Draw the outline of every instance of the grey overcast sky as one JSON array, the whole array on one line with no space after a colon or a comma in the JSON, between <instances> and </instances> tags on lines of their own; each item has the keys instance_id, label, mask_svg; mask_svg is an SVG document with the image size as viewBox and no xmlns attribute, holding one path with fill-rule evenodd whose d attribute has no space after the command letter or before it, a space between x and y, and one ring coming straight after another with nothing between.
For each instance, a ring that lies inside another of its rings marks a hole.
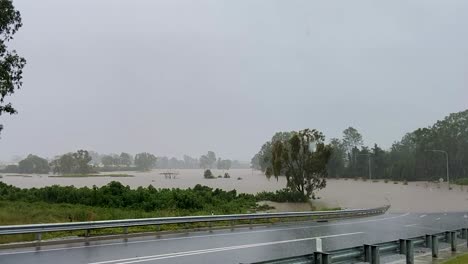
<instances>
[{"instance_id":1,"label":"grey overcast sky","mask_svg":"<svg viewBox=\"0 0 468 264\"><path fill-rule=\"evenodd\" d=\"M5 126L0 139L0 159L33 153L48 157L78 149L86 149L106 153L149 151L155 154L180 157L185 153L195 157L211 149L222 157L247 161L274 132L313 128L323 131L328 138L340 136L345 127L352 126L362 132L366 144L377 143L387 148L407 132L430 124L452 112L457 112L468 108L468 1L432 0L351 1L269 0L156 0L152 1L82 0L14 0L15 7L21 11L24 24L10 45L27 59L23 88L7 100L13 102L20 114L13 116L2 116L0 120Z\"/></svg>"}]
</instances>

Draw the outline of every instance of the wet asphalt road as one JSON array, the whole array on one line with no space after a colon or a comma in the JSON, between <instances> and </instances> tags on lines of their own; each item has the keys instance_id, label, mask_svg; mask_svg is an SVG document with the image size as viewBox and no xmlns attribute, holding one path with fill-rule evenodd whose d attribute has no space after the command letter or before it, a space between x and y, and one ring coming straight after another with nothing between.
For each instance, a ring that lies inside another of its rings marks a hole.
<instances>
[{"instance_id":1,"label":"wet asphalt road","mask_svg":"<svg viewBox=\"0 0 468 264\"><path fill-rule=\"evenodd\" d=\"M123 239L92 242L88 245L81 243L42 247L38 249L34 248L24 248L12 250L0 250L0 264L39 263L55 264L62 263L106 264L155 263L221 263L225 264L234 263L244 263L307 254L313 252L316 246L316 238L322 238L323 251L382 242L403 238L408 238L425 234L430 234L452 229L456 229L467 226L467 220L464 213L408 214L388 214L375 217L336 221L325 223L306 222L285 224L278 224L266 227L246 228L239 228L232 231L228 230L208 232L192 232L184 234L165 235L160 237L144 237L129 239L126 243Z\"/></svg>"}]
</instances>

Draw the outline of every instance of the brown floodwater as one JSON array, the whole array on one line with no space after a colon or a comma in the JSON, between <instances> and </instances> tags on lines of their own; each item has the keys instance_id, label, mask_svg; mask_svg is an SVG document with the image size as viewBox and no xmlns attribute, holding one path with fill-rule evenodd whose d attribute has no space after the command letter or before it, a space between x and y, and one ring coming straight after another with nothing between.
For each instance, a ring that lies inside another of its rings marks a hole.
<instances>
[{"instance_id":1,"label":"brown floodwater","mask_svg":"<svg viewBox=\"0 0 468 264\"><path fill-rule=\"evenodd\" d=\"M400 182L396 184L391 181L386 183L382 180L377 182L367 181L359 181L339 179L329 179L326 188L317 193L318 199L313 201L314 206L319 208L324 207L363 208L380 206L390 204L392 212L439 212L468 211L468 187L453 185L453 189L449 190L447 184L420 182L409 182L407 186ZM20 187L25 188L49 186L54 184L63 186L72 185L79 187L96 185L101 186L113 181L118 181L133 188L152 185L156 188L190 188L198 184L229 190L235 189L240 193L255 193L263 191L274 191L286 187L286 179L282 176L277 180L273 178L269 180L260 172L247 169L232 169L228 171L232 178L203 179L203 170L199 169L173 170L178 173L174 179L167 179L162 173L168 170L155 170L148 172L117 172L105 174L116 174L127 173L135 177L88 177L58 178L51 175L27 175L23 177L10 174L4 174L0 181ZM212 170L215 176L224 175L222 170Z\"/></svg>"},{"instance_id":2,"label":"brown floodwater","mask_svg":"<svg viewBox=\"0 0 468 264\"><path fill-rule=\"evenodd\" d=\"M204 171L200 169L184 169L182 170L170 170L178 174L173 178L169 179L160 174L169 170L154 170L147 172L121 172L101 173L104 174L128 174L135 177L52 177L55 175L36 175L34 174L21 176L17 174L4 174L0 181L22 188L41 187L55 185L67 186L72 185L78 187L82 187L86 186L90 187L94 185L99 186L105 185L112 181L118 181L125 185L129 185L131 188L144 187L151 185L156 188L193 188L196 184L200 184L215 188L221 188L227 190L231 190L235 189L240 192L249 193L256 193L264 190L268 191L272 191L284 188L286 184L285 178L268 180L264 174L259 171L253 171L249 169L233 169L224 172L229 172L231 178L226 178L204 179L203 174ZM215 177L219 175L225 176L223 170L211 170Z\"/></svg>"}]
</instances>

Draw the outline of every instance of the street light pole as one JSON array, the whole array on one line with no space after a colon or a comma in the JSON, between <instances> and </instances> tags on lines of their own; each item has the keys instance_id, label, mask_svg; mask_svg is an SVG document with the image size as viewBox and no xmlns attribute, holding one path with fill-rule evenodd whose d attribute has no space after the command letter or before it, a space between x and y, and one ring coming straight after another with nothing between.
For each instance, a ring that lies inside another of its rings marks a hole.
<instances>
[{"instance_id":1,"label":"street light pole","mask_svg":"<svg viewBox=\"0 0 468 264\"><path fill-rule=\"evenodd\" d=\"M445 154L446 160L446 171L447 181L449 189L450 189L449 172L449 162L448 153L446 151L442 150L424 150L427 152L437 152Z\"/></svg>"}]
</instances>

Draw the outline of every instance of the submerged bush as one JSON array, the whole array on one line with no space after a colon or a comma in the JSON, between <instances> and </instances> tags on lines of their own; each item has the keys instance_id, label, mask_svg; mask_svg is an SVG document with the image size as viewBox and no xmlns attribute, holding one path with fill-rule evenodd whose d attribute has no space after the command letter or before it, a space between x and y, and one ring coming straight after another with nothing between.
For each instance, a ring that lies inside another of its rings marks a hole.
<instances>
[{"instance_id":1,"label":"submerged bush","mask_svg":"<svg viewBox=\"0 0 468 264\"><path fill-rule=\"evenodd\" d=\"M204 178L207 179L213 179L215 178L211 171L211 170L208 169L204 171Z\"/></svg>"}]
</instances>

